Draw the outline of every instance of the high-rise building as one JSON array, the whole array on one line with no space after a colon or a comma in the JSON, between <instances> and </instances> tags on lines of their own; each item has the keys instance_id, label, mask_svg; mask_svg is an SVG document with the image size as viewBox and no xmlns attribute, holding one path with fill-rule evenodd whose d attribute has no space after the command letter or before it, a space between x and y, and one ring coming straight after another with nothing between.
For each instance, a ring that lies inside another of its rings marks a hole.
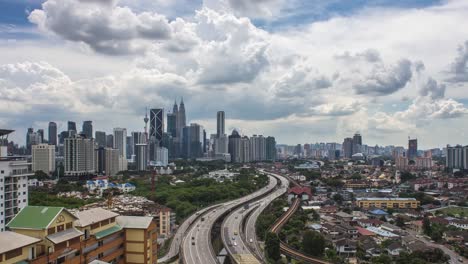
<instances>
[{"instance_id":1,"label":"high-rise building","mask_svg":"<svg viewBox=\"0 0 468 264\"><path fill-rule=\"evenodd\" d=\"M49 145L53 145L57 146L57 124L54 122L49 122L48 129L48 143Z\"/></svg>"},{"instance_id":2,"label":"high-rise building","mask_svg":"<svg viewBox=\"0 0 468 264\"><path fill-rule=\"evenodd\" d=\"M38 140L42 143L46 142L44 140L44 130L42 129L38 129L37 134L38 134L40 139Z\"/></svg>"},{"instance_id":3,"label":"high-rise building","mask_svg":"<svg viewBox=\"0 0 468 264\"><path fill-rule=\"evenodd\" d=\"M214 153L215 155L220 154L224 154L228 153L228 149L229 139L224 133L223 135L217 136L214 139Z\"/></svg>"},{"instance_id":4,"label":"high-rise building","mask_svg":"<svg viewBox=\"0 0 468 264\"><path fill-rule=\"evenodd\" d=\"M140 143L135 145L136 165L137 170L140 171L146 171L148 163L146 162L148 161L147 156L147 144L140 144Z\"/></svg>"},{"instance_id":5,"label":"high-rise building","mask_svg":"<svg viewBox=\"0 0 468 264\"><path fill-rule=\"evenodd\" d=\"M343 154L344 158L348 158L348 159L352 157L353 153L353 139L351 138L345 138L342 146L343 150Z\"/></svg>"},{"instance_id":6,"label":"high-rise building","mask_svg":"<svg viewBox=\"0 0 468 264\"><path fill-rule=\"evenodd\" d=\"M223 111L218 111L217 114L217 136L218 138L225 134L225 112Z\"/></svg>"},{"instance_id":7,"label":"high-rise building","mask_svg":"<svg viewBox=\"0 0 468 264\"><path fill-rule=\"evenodd\" d=\"M276 153L277 155L276 146L276 142L274 137L269 136L269 137L266 138L266 160L271 161L276 161Z\"/></svg>"},{"instance_id":8,"label":"high-rise building","mask_svg":"<svg viewBox=\"0 0 468 264\"><path fill-rule=\"evenodd\" d=\"M26 158L7 156L7 146L2 145L2 139L5 139L13 130L0 129L0 204L0 232L5 231L5 226L15 215L18 212L24 207L28 205L28 177L33 176L34 175L31 169L31 163L28 163Z\"/></svg>"},{"instance_id":9,"label":"high-rise building","mask_svg":"<svg viewBox=\"0 0 468 264\"><path fill-rule=\"evenodd\" d=\"M353 137L353 142L352 153L354 154L358 153L362 153L362 137L359 133L355 133Z\"/></svg>"},{"instance_id":10,"label":"high-rise building","mask_svg":"<svg viewBox=\"0 0 468 264\"><path fill-rule=\"evenodd\" d=\"M150 123L149 142L150 160L154 161L156 157L155 155L157 147L162 146L162 142L164 129L164 119L163 121L164 114L164 110L159 108L155 109L150 109Z\"/></svg>"},{"instance_id":11,"label":"high-rise building","mask_svg":"<svg viewBox=\"0 0 468 264\"><path fill-rule=\"evenodd\" d=\"M32 169L34 172L39 171L41 171L47 174L51 175L55 170L55 146L53 145L43 144L39 144L37 145L33 145L32 148Z\"/></svg>"},{"instance_id":12,"label":"high-rise building","mask_svg":"<svg viewBox=\"0 0 468 264\"><path fill-rule=\"evenodd\" d=\"M115 176L120 170L121 163L121 159L120 154L118 149L106 148L105 149L105 174L108 176Z\"/></svg>"},{"instance_id":13,"label":"high-rise building","mask_svg":"<svg viewBox=\"0 0 468 264\"><path fill-rule=\"evenodd\" d=\"M77 132L76 125L76 123L72 121L68 121L67 126L67 130L70 131L75 131L75 133Z\"/></svg>"},{"instance_id":14,"label":"high-rise building","mask_svg":"<svg viewBox=\"0 0 468 264\"><path fill-rule=\"evenodd\" d=\"M85 138L92 138L93 136L93 128L92 121L85 121L83 123L82 130L83 134L87 137Z\"/></svg>"},{"instance_id":15,"label":"high-rise building","mask_svg":"<svg viewBox=\"0 0 468 264\"><path fill-rule=\"evenodd\" d=\"M113 133L114 131L113 140L113 146L114 148L119 150L119 155L122 157L126 157L126 151L127 143L126 145L127 137L127 132L125 128L114 128Z\"/></svg>"},{"instance_id":16,"label":"high-rise building","mask_svg":"<svg viewBox=\"0 0 468 264\"><path fill-rule=\"evenodd\" d=\"M182 98L181 100L177 115L177 138L182 138L182 132L183 130L186 126L186 115L185 106Z\"/></svg>"},{"instance_id":17,"label":"high-rise building","mask_svg":"<svg viewBox=\"0 0 468 264\"><path fill-rule=\"evenodd\" d=\"M69 133L68 131L62 131L59 135L59 145L63 145L64 144L64 140L68 137Z\"/></svg>"},{"instance_id":18,"label":"high-rise building","mask_svg":"<svg viewBox=\"0 0 468 264\"><path fill-rule=\"evenodd\" d=\"M126 158L128 159L132 159L132 157L134 154L134 148L133 135L129 136L127 136L126 143Z\"/></svg>"},{"instance_id":19,"label":"high-rise building","mask_svg":"<svg viewBox=\"0 0 468 264\"><path fill-rule=\"evenodd\" d=\"M231 162L235 163L239 163L242 162L242 150L241 137L237 131L238 130L233 130L230 136L229 137L229 143L228 150L231 157Z\"/></svg>"},{"instance_id":20,"label":"high-rise building","mask_svg":"<svg viewBox=\"0 0 468 264\"><path fill-rule=\"evenodd\" d=\"M407 156L409 160L414 160L417 156L418 149L417 144L417 139L409 139L408 144L408 152Z\"/></svg>"},{"instance_id":21,"label":"high-rise building","mask_svg":"<svg viewBox=\"0 0 468 264\"><path fill-rule=\"evenodd\" d=\"M168 164L168 149L163 147L157 147L156 150L156 165L159 166L167 166Z\"/></svg>"},{"instance_id":22,"label":"high-rise building","mask_svg":"<svg viewBox=\"0 0 468 264\"><path fill-rule=\"evenodd\" d=\"M193 158L198 158L203 156L203 148L204 138L203 127L197 124L193 123L183 129L182 146L182 153L183 157L192 159Z\"/></svg>"},{"instance_id":23,"label":"high-rise building","mask_svg":"<svg viewBox=\"0 0 468 264\"><path fill-rule=\"evenodd\" d=\"M98 147L106 147L106 133L102 131L96 131L95 134L95 141Z\"/></svg>"},{"instance_id":24,"label":"high-rise building","mask_svg":"<svg viewBox=\"0 0 468 264\"><path fill-rule=\"evenodd\" d=\"M73 136L65 139L64 144L64 158L65 176L79 176L93 174L95 171L95 153L94 140L90 139L84 138L78 135Z\"/></svg>"},{"instance_id":25,"label":"high-rise building","mask_svg":"<svg viewBox=\"0 0 468 264\"><path fill-rule=\"evenodd\" d=\"M110 148L114 148L114 135L112 134L108 134L110 135L106 135L106 147Z\"/></svg>"},{"instance_id":26,"label":"high-rise building","mask_svg":"<svg viewBox=\"0 0 468 264\"><path fill-rule=\"evenodd\" d=\"M28 128L26 136L26 147L27 151L26 149L27 154L30 154L31 152L31 134L35 133L33 128Z\"/></svg>"},{"instance_id":27,"label":"high-rise building","mask_svg":"<svg viewBox=\"0 0 468 264\"><path fill-rule=\"evenodd\" d=\"M240 143L240 154L241 152L240 158L240 162L244 163L248 163L252 161L251 160L250 139L246 136L245 136L241 138Z\"/></svg>"},{"instance_id":28,"label":"high-rise building","mask_svg":"<svg viewBox=\"0 0 468 264\"><path fill-rule=\"evenodd\" d=\"M171 135L171 136L175 138L177 135L177 114L175 113L168 113L167 116L167 133Z\"/></svg>"},{"instance_id":29,"label":"high-rise building","mask_svg":"<svg viewBox=\"0 0 468 264\"><path fill-rule=\"evenodd\" d=\"M100 175L105 175L106 165L106 148L102 146L99 146L96 150L96 173L98 173Z\"/></svg>"},{"instance_id":30,"label":"high-rise building","mask_svg":"<svg viewBox=\"0 0 468 264\"><path fill-rule=\"evenodd\" d=\"M457 169L462 169L467 170L468 168L468 146L464 146L464 147L460 145L453 146L447 145L446 161L446 165L450 170Z\"/></svg>"}]
</instances>

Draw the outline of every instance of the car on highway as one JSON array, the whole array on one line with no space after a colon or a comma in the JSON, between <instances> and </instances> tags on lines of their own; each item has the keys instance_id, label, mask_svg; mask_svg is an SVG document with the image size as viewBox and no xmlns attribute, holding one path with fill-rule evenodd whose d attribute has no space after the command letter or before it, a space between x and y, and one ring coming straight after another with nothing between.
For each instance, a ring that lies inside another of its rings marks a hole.
<instances>
[{"instance_id":1,"label":"car on highway","mask_svg":"<svg viewBox=\"0 0 468 264\"><path fill-rule=\"evenodd\" d=\"M237 246L237 242L234 242L234 246Z\"/></svg>"},{"instance_id":2,"label":"car on highway","mask_svg":"<svg viewBox=\"0 0 468 264\"><path fill-rule=\"evenodd\" d=\"M238 232L236 231L234 231L234 235L238 235Z\"/></svg>"},{"instance_id":3,"label":"car on highway","mask_svg":"<svg viewBox=\"0 0 468 264\"><path fill-rule=\"evenodd\" d=\"M195 245L195 243L196 242L192 241L192 245Z\"/></svg>"},{"instance_id":4,"label":"car on highway","mask_svg":"<svg viewBox=\"0 0 468 264\"><path fill-rule=\"evenodd\" d=\"M232 240L235 240L235 237L233 235Z\"/></svg>"},{"instance_id":5,"label":"car on highway","mask_svg":"<svg viewBox=\"0 0 468 264\"><path fill-rule=\"evenodd\" d=\"M250 241L251 244L253 241L252 237L249 241Z\"/></svg>"}]
</instances>

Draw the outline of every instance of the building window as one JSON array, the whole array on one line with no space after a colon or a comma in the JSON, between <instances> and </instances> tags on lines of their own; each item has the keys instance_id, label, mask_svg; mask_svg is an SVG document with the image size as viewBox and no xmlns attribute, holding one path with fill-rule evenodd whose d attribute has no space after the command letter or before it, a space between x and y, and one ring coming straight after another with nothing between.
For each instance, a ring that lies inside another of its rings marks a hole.
<instances>
[{"instance_id":1,"label":"building window","mask_svg":"<svg viewBox=\"0 0 468 264\"><path fill-rule=\"evenodd\" d=\"M111 218L110 221L112 223L116 222L115 221L115 218Z\"/></svg>"},{"instance_id":2,"label":"building window","mask_svg":"<svg viewBox=\"0 0 468 264\"><path fill-rule=\"evenodd\" d=\"M9 251L5 253L5 260L8 260L22 255L22 248L17 248L19 249L16 249Z\"/></svg>"},{"instance_id":3,"label":"building window","mask_svg":"<svg viewBox=\"0 0 468 264\"><path fill-rule=\"evenodd\" d=\"M23 199L23 202L26 202L26 199Z\"/></svg>"},{"instance_id":4,"label":"building window","mask_svg":"<svg viewBox=\"0 0 468 264\"><path fill-rule=\"evenodd\" d=\"M4 170L1 170L1 174L4 174ZM3 179L2 180L3 182Z\"/></svg>"},{"instance_id":5,"label":"building window","mask_svg":"<svg viewBox=\"0 0 468 264\"><path fill-rule=\"evenodd\" d=\"M68 229L72 228L72 222L68 222L70 223L66 223L66 229Z\"/></svg>"},{"instance_id":6,"label":"building window","mask_svg":"<svg viewBox=\"0 0 468 264\"><path fill-rule=\"evenodd\" d=\"M49 236L50 235L55 233L55 227L52 227L47 230Z\"/></svg>"},{"instance_id":7,"label":"building window","mask_svg":"<svg viewBox=\"0 0 468 264\"><path fill-rule=\"evenodd\" d=\"M91 229L96 229L100 227L100 223L96 223L91 225Z\"/></svg>"},{"instance_id":8,"label":"building window","mask_svg":"<svg viewBox=\"0 0 468 264\"><path fill-rule=\"evenodd\" d=\"M60 232L64 230L64 225L62 224L63 225L58 225L57 228L57 232Z\"/></svg>"}]
</instances>

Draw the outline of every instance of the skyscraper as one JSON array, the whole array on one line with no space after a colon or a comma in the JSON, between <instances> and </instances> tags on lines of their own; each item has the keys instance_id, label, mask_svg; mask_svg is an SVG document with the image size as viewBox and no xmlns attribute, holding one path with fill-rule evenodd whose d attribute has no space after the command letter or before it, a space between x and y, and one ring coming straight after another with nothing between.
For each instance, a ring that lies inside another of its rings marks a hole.
<instances>
[{"instance_id":1,"label":"skyscraper","mask_svg":"<svg viewBox=\"0 0 468 264\"><path fill-rule=\"evenodd\" d=\"M67 126L67 131L75 131L75 133L77 132L76 125L76 123L72 121L68 121Z\"/></svg>"},{"instance_id":2,"label":"skyscraper","mask_svg":"<svg viewBox=\"0 0 468 264\"><path fill-rule=\"evenodd\" d=\"M353 154L360 153L362 152L362 148L361 150L362 144L362 137L359 133L355 133L353 137L353 145L352 152Z\"/></svg>"},{"instance_id":3,"label":"skyscraper","mask_svg":"<svg viewBox=\"0 0 468 264\"><path fill-rule=\"evenodd\" d=\"M126 149L127 145L126 144L127 136L127 132L125 128L114 128L113 145L114 148L119 150L119 155L122 157L126 157Z\"/></svg>"},{"instance_id":4,"label":"skyscraper","mask_svg":"<svg viewBox=\"0 0 468 264\"><path fill-rule=\"evenodd\" d=\"M447 168L451 169L449 170L456 169L468 169L468 146L464 146L464 147L460 145L453 146L447 145L446 164Z\"/></svg>"},{"instance_id":5,"label":"skyscraper","mask_svg":"<svg viewBox=\"0 0 468 264\"><path fill-rule=\"evenodd\" d=\"M241 137L237 131L238 130L233 130L233 131L229 137L229 146L228 146L230 157L231 155L231 162L236 163L242 162L242 150Z\"/></svg>"},{"instance_id":6,"label":"skyscraper","mask_svg":"<svg viewBox=\"0 0 468 264\"><path fill-rule=\"evenodd\" d=\"M51 145L57 145L57 124L54 122L49 122L48 129L48 144Z\"/></svg>"},{"instance_id":7,"label":"skyscraper","mask_svg":"<svg viewBox=\"0 0 468 264\"><path fill-rule=\"evenodd\" d=\"M171 135L171 136L175 138L177 135L177 114L173 113L168 113L167 116L167 133Z\"/></svg>"},{"instance_id":8,"label":"skyscraper","mask_svg":"<svg viewBox=\"0 0 468 264\"><path fill-rule=\"evenodd\" d=\"M34 172L39 171L41 171L47 174L51 175L55 170L55 146L46 144L40 144L36 145L32 145L32 168Z\"/></svg>"},{"instance_id":9,"label":"skyscraper","mask_svg":"<svg viewBox=\"0 0 468 264\"><path fill-rule=\"evenodd\" d=\"M84 138L78 135L64 139L64 159L65 175L70 176L74 176L87 175L91 174L95 172L95 155L94 140L90 139Z\"/></svg>"},{"instance_id":10,"label":"skyscraper","mask_svg":"<svg viewBox=\"0 0 468 264\"><path fill-rule=\"evenodd\" d=\"M127 136L126 143L126 157L127 159L131 159L134 154L134 148L133 135L129 136Z\"/></svg>"},{"instance_id":11,"label":"skyscraper","mask_svg":"<svg viewBox=\"0 0 468 264\"><path fill-rule=\"evenodd\" d=\"M408 144L408 152L407 156L409 160L412 160L416 158L417 156L417 139L409 139Z\"/></svg>"},{"instance_id":12,"label":"skyscraper","mask_svg":"<svg viewBox=\"0 0 468 264\"><path fill-rule=\"evenodd\" d=\"M107 135L106 136L106 147L110 148L114 148L114 136L111 134Z\"/></svg>"},{"instance_id":13,"label":"skyscraper","mask_svg":"<svg viewBox=\"0 0 468 264\"><path fill-rule=\"evenodd\" d=\"M353 139L351 138L345 138L343 144L342 149L343 147L343 154L344 158L348 158L349 160L353 154Z\"/></svg>"},{"instance_id":14,"label":"skyscraper","mask_svg":"<svg viewBox=\"0 0 468 264\"><path fill-rule=\"evenodd\" d=\"M149 142L150 160L154 161L156 157L155 155L156 151L156 147L162 146L163 133L164 127L164 119L163 121L164 114L164 110L159 108L155 109L150 109L150 125Z\"/></svg>"},{"instance_id":15,"label":"skyscraper","mask_svg":"<svg viewBox=\"0 0 468 264\"><path fill-rule=\"evenodd\" d=\"M106 147L106 133L102 131L96 131L95 134L95 141L98 147Z\"/></svg>"},{"instance_id":16,"label":"skyscraper","mask_svg":"<svg viewBox=\"0 0 468 264\"><path fill-rule=\"evenodd\" d=\"M145 171L147 167L147 160L148 162L147 155L147 144L136 144L135 147L136 163L136 167L138 171Z\"/></svg>"},{"instance_id":17,"label":"skyscraper","mask_svg":"<svg viewBox=\"0 0 468 264\"><path fill-rule=\"evenodd\" d=\"M197 158L203 156L203 146L204 140L203 127L197 124L193 123L188 126L184 127L182 134L183 135L182 140L182 153L183 157L188 158Z\"/></svg>"},{"instance_id":18,"label":"skyscraper","mask_svg":"<svg viewBox=\"0 0 468 264\"><path fill-rule=\"evenodd\" d=\"M31 136L34 132L34 129L32 128L28 128L26 136L26 144L27 154L31 154Z\"/></svg>"},{"instance_id":19,"label":"skyscraper","mask_svg":"<svg viewBox=\"0 0 468 264\"><path fill-rule=\"evenodd\" d=\"M83 134L87 137L85 138L92 138L93 136L93 128L92 121L85 121L83 123L82 130Z\"/></svg>"},{"instance_id":20,"label":"skyscraper","mask_svg":"<svg viewBox=\"0 0 468 264\"><path fill-rule=\"evenodd\" d=\"M182 131L186 126L186 117L185 106L182 98L181 100L177 115L177 137L180 138L182 137Z\"/></svg>"},{"instance_id":21,"label":"skyscraper","mask_svg":"<svg viewBox=\"0 0 468 264\"><path fill-rule=\"evenodd\" d=\"M42 144L44 141L44 130L42 129L38 129L37 134L38 132L39 138L39 140Z\"/></svg>"},{"instance_id":22,"label":"skyscraper","mask_svg":"<svg viewBox=\"0 0 468 264\"><path fill-rule=\"evenodd\" d=\"M266 160L271 161L276 161L276 152L277 154L276 147L276 142L274 137L269 136L269 137L266 138Z\"/></svg>"},{"instance_id":23,"label":"skyscraper","mask_svg":"<svg viewBox=\"0 0 468 264\"><path fill-rule=\"evenodd\" d=\"M223 111L218 111L217 114L217 136L218 138L223 135L225 134L225 112Z\"/></svg>"}]
</instances>

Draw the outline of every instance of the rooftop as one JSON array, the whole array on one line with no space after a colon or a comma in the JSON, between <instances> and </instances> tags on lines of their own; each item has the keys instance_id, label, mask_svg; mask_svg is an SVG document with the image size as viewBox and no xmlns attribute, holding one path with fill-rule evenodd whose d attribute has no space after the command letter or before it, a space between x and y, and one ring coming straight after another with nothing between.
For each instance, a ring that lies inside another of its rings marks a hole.
<instances>
[{"instance_id":1,"label":"rooftop","mask_svg":"<svg viewBox=\"0 0 468 264\"><path fill-rule=\"evenodd\" d=\"M80 236L84 233L74 228L70 228L63 231L49 235L48 234L47 239L51 241L52 243L57 244Z\"/></svg>"},{"instance_id":2,"label":"rooftop","mask_svg":"<svg viewBox=\"0 0 468 264\"><path fill-rule=\"evenodd\" d=\"M25 206L6 226L13 229L36 229L34 230L42 229L46 229L55 218L59 214L65 209L62 207L56 207L34 206Z\"/></svg>"},{"instance_id":3,"label":"rooftop","mask_svg":"<svg viewBox=\"0 0 468 264\"><path fill-rule=\"evenodd\" d=\"M101 208L94 208L92 209L76 212L76 217L77 215L78 219L75 223L76 226L81 227L89 226L89 225L108 219L118 216L118 214Z\"/></svg>"},{"instance_id":4,"label":"rooftop","mask_svg":"<svg viewBox=\"0 0 468 264\"><path fill-rule=\"evenodd\" d=\"M362 197L360 198L356 198L357 201L418 201L414 198L389 198L371 197Z\"/></svg>"},{"instance_id":5,"label":"rooftop","mask_svg":"<svg viewBox=\"0 0 468 264\"><path fill-rule=\"evenodd\" d=\"M117 223L124 228L144 229L148 228L152 221L153 221L153 217L133 216L118 216L116 219Z\"/></svg>"},{"instance_id":6,"label":"rooftop","mask_svg":"<svg viewBox=\"0 0 468 264\"><path fill-rule=\"evenodd\" d=\"M4 231L6 232L0 232L0 254L7 252L11 250L27 246L36 243L40 242L42 240L35 238L31 237L14 232L8 231Z\"/></svg>"}]
</instances>

